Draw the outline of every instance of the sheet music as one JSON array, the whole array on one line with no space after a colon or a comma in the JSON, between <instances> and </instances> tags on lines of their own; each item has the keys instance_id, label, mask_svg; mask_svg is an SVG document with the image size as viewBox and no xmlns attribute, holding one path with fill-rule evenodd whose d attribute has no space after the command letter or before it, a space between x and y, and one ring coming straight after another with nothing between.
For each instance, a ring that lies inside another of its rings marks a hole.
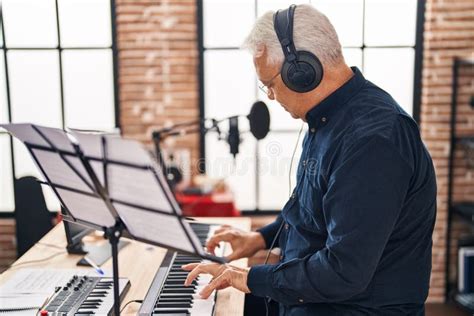
<instances>
[{"instance_id":1,"label":"sheet music","mask_svg":"<svg viewBox=\"0 0 474 316\"><path fill-rule=\"evenodd\" d=\"M36 149L32 149L32 151L45 171L49 179L55 184L61 185L90 193L93 193L93 184L89 176L83 166L82 162L77 158L69 156L65 156L61 157L58 153ZM83 181L70 167L63 159L67 160L79 173L84 178L86 182Z\"/></svg>"},{"instance_id":2,"label":"sheet music","mask_svg":"<svg viewBox=\"0 0 474 316\"><path fill-rule=\"evenodd\" d=\"M0 287L0 296L11 296L17 294L50 294L54 292L56 286L60 286L68 282L71 277L78 274L85 275L98 275L93 269L47 269L25 268L17 271Z\"/></svg>"},{"instance_id":3,"label":"sheet music","mask_svg":"<svg viewBox=\"0 0 474 316\"><path fill-rule=\"evenodd\" d=\"M27 142L33 144L49 147L49 144L33 129L32 124L2 124L0 126L9 132L17 138L23 142Z\"/></svg>"},{"instance_id":4,"label":"sheet music","mask_svg":"<svg viewBox=\"0 0 474 316\"><path fill-rule=\"evenodd\" d=\"M115 208L126 225L128 230L132 236L174 248L183 250L194 253L195 251L192 245L184 232L182 227L177 217L162 214L150 211L146 211L116 203L114 203ZM188 226L191 235L195 238L194 241L195 245L201 245L189 226Z\"/></svg>"},{"instance_id":5,"label":"sheet music","mask_svg":"<svg viewBox=\"0 0 474 316\"><path fill-rule=\"evenodd\" d=\"M91 157L98 159L102 159L103 155L102 146L102 139L100 134L96 134L90 133L92 134L83 133L72 130L70 132L73 137L77 140L81 148L86 156Z\"/></svg>"},{"instance_id":6,"label":"sheet music","mask_svg":"<svg viewBox=\"0 0 474 316\"><path fill-rule=\"evenodd\" d=\"M75 150L71 143L71 141L65 131L60 129L44 127L42 126L38 126L34 125L52 144L56 148L60 150L66 151L71 153L75 153ZM52 145L48 145L49 148Z\"/></svg>"},{"instance_id":7,"label":"sheet music","mask_svg":"<svg viewBox=\"0 0 474 316\"><path fill-rule=\"evenodd\" d=\"M50 143L64 150L75 150L69 138L73 138L85 155L99 181L104 182L103 158L107 159L107 175L108 193L118 214L132 237L192 253L203 255L204 251L197 237L187 222L180 219L181 211L160 168L141 144L136 141L105 135L85 134L74 131L72 137L62 130L35 126L47 137ZM116 225L116 220L104 200L97 195L93 182L80 159L66 154L61 155L57 153L38 149L31 150L53 183L67 187L68 189L56 187L58 195L73 217L94 226L109 227ZM30 124L10 124L2 126L23 141L51 147L40 138ZM70 165L82 176L80 178ZM103 143L105 147L106 157L104 157Z\"/></svg>"},{"instance_id":8,"label":"sheet music","mask_svg":"<svg viewBox=\"0 0 474 316\"><path fill-rule=\"evenodd\" d=\"M70 132L75 139L79 142L81 149L88 160L96 175L101 185L105 187L104 176L104 165L102 161L104 153L103 152L102 138L106 136L105 135L94 133L85 133L72 130ZM96 161L100 159L101 161Z\"/></svg>"},{"instance_id":9,"label":"sheet music","mask_svg":"<svg viewBox=\"0 0 474 316\"><path fill-rule=\"evenodd\" d=\"M116 138L107 138L107 149L108 157L112 162L108 164L107 171L110 197L114 202L114 206L132 236L163 245L193 253L195 252L193 243L202 255L204 252L196 235L185 221L181 223L176 214L181 215L181 210L169 188L162 172L142 145L138 142ZM163 214L156 212L140 209L140 206L169 213L170 215ZM125 163L148 168L144 169L117 164ZM122 204L117 201L136 205L137 207Z\"/></svg>"},{"instance_id":10,"label":"sheet music","mask_svg":"<svg viewBox=\"0 0 474 316\"><path fill-rule=\"evenodd\" d=\"M151 170L144 170L113 164L108 165L108 174L109 194L114 201L115 199L132 204L168 212L168 213L172 213L172 207L170 203L161 188L155 176Z\"/></svg>"},{"instance_id":11,"label":"sheet music","mask_svg":"<svg viewBox=\"0 0 474 316\"><path fill-rule=\"evenodd\" d=\"M89 196L62 189L57 189L59 194L63 200L72 216L78 219L104 227L109 227L115 225L115 220L106 205L102 199Z\"/></svg>"},{"instance_id":12,"label":"sheet music","mask_svg":"<svg viewBox=\"0 0 474 316\"><path fill-rule=\"evenodd\" d=\"M114 137L106 136L107 144L107 155L108 159L118 161L124 162L141 166L149 166L152 164L151 159L149 154L142 145L136 141L119 138Z\"/></svg>"}]
</instances>

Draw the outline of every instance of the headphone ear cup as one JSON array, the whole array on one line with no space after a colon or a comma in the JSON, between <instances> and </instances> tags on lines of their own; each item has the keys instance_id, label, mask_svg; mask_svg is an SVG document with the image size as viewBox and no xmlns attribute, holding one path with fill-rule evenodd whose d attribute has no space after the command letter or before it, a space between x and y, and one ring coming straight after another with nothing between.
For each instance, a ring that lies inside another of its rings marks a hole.
<instances>
[{"instance_id":1,"label":"headphone ear cup","mask_svg":"<svg viewBox=\"0 0 474 316\"><path fill-rule=\"evenodd\" d=\"M323 68L321 63L315 55L306 51L297 51L297 56L296 63L285 61L282 67L281 76L283 81L288 88L296 92L301 93L309 92L317 87L320 83L323 77Z\"/></svg>"}]
</instances>

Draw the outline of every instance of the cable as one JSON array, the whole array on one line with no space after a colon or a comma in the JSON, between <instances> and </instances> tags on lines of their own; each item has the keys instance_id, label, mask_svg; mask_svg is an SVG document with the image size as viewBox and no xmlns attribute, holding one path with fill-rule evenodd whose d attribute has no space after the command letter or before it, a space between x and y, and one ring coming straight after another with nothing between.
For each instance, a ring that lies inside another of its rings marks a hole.
<instances>
[{"instance_id":1,"label":"cable","mask_svg":"<svg viewBox=\"0 0 474 316\"><path fill-rule=\"evenodd\" d=\"M37 244L47 247L49 247L59 249L63 249L66 247L62 246L59 246L51 244L39 242Z\"/></svg>"},{"instance_id":2,"label":"cable","mask_svg":"<svg viewBox=\"0 0 474 316\"><path fill-rule=\"evenodd\" d=\"M293 164L294 159L296 151L298 147L301 134L304 126L304 122L303 122L300 128L295 146L293 152L292 157L290 162L289 177L288 176L289 184L289 193L288 195L290 198L291 194L291 175Z\"/></svg>"},{"instance_id":3,"label":"cable","mask_svg":"<svg viewBox=\"0 0 474 316\"><path fill-rule=\"evenodd\" d=\"M11 266L10 269L13 269L19 266L21 266L27 264L42 262L49 260L61 254L67 253L65 252L67 251L63 251L56 253L42 259L34 260L27 261L18 263Z\"/></svg>"},{"instance_id":4,"label":"cable","mask_svg":"<svg viewBox=\"0 0 474 316\"><path fill-rule=\"evenodd\" d=\"M304 125L304 121L300 128L295 146L292 155L290 162L289 177L288 176L289 184L289 198L291 195L291 175L294 158L296 153ZM284 225L283 219L277 231L267 252L265 259L264 264L267 264L269 257L274 246L279 236ZM270 299L268 299L264 297L266 316L268 316L268 303Z\"/></svg>"},{"instance_id":5,"label":"cable","mask_svg":"<svg viewBox=\"0 0 474 316\"><path fill-rule=\"evenodd\" d=\"M291 195L291 175L294 158L297 150L300 138L304 126L303 122L299 131L297 139L292 155L290 162L289 177L288 176L289 184L289 198ZM268 251L265 259L264 264L267 264L271 251L272 250L277 239L284 225L284 224L283 220L274 238L273 239Z\"/></svg>"},{"instance_id":6,"label":"cable","mask_svg":"<svg viewBox=\"0 0 474 316\"><path fill-rule=\"evenodd\" d=\"M129 304L134 303L143 303L143 300L133 300L129 301L124 305L120 311L121 314Z\"/></svg>"}]
</instances>

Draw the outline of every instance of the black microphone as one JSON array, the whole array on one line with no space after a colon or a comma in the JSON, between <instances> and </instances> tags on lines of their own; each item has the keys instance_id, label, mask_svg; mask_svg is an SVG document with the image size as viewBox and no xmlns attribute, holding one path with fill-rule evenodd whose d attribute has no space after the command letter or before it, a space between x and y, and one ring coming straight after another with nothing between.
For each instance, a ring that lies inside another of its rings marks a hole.
<instances>
[{"instance_id":1,"label":"black microphone","mask_svg":"<svg viewBox=\"0 0 474 316\"><path fill-rule=\"evenodd\" d=\"M266 104L261 101L257 101L252 105L250 113L247 117L249 121L250 125L250 130L254 137L258 140L264 139L268 133L270 129L270 116L268 108Z\"/></svg>"},{"instance_id":2,"label":"black microphone","mask_svg":"<svg viewBox=\"0 0 474 316\"><path fill-rule=\"evenodd\" d=\"M230 153L233 155L234 159L239 152L240 136L238 124L238 118L239 117L235 116L229 118L229 131L227 141L229 143L230 147Z\"/></svg>"}]
</instances>

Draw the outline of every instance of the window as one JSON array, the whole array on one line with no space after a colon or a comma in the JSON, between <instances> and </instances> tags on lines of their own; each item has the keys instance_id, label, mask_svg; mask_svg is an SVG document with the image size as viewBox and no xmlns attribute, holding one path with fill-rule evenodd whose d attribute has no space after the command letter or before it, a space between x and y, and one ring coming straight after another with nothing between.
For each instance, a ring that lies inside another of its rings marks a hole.
<instances>
[{"instance_id":1,"label":"window","mask_svg":"<svg viewBox=\"0 0 474 316\"><path fill-rule=\"evenodd\" d=\"M217 141L216 134L210 133L201 138L201 154L205 157L206 171L210 176L227 179L235 195L237 206L243 210L280 210L288 198L290 185L288 176L291 157L302 121L293 120L275 101L271 101L257 89L257 80L250 53L238 50L257 17L268 11L285 8L292 4L310 3L328 16L336 29L343 48L343 53L348 64L359 67L367 78L391 93L404 109L417 119L419 104L420 75L421 55L417 54L421 50L421 36L424 2L411 0L235 0L222 2L218 0L198 1L201 20L200 31L201 77L201 117L220 118L238 114L247 114L254 101L261 100L268 104L271 115L271 131L266 138L257 143L247 131L248 125L245 119L240 121L240 129L244 130L242 144L234 166L233 160L225 143ZM291 186L294 186L295 168L300 155L298 150L293 165ZM404 23L400 23L398 16L404 16Z\"/></svg>"},{"instance_id":2,"label":"window","mask_svg":"<svg viewBox=\"0 0 474 316\"><path fill-rule=\"evenodd\" d=\"M1 0L2 10L0 16L0 123L12 123L29 122L52 127L62 128L66 127L110 131L118 126L118 113L117 87L114 74L117 70L115 66L114 53L116 51L112 23L114 4L113 0ZM14 210L14 180L24 176L31 175L41 178L39 173L25 147L0 130L0 212L10 212ZM51 190L47 187L43 187L48 208L53 211L58 211L60 206Z\"/></svg>"}]
</instances>

